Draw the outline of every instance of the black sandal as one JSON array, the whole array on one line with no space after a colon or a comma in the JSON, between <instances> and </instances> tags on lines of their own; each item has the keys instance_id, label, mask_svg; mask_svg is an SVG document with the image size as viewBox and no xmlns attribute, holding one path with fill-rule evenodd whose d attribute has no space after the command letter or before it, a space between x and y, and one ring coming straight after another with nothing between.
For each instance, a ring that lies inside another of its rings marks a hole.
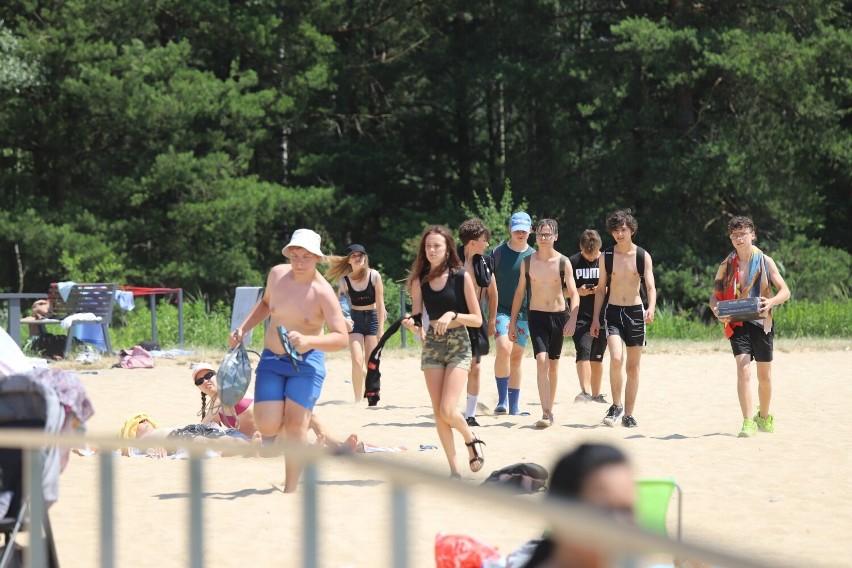
<instances>
[{"instance_id":1,"label":"black sandal","mask_svg":"<svg viewBox=\"0 0 852 568\"><path fill-rule=\"evenodd\" d=\"M476 444L487 445L484 441L480 440L474 433L474 439L470 442L466 442L465 445L473 449L474 457L469 461L471 472L477 472L481 470L485 463L484 452L480 454L480 449L477 448Z\"/></svg>"}]
</instances>

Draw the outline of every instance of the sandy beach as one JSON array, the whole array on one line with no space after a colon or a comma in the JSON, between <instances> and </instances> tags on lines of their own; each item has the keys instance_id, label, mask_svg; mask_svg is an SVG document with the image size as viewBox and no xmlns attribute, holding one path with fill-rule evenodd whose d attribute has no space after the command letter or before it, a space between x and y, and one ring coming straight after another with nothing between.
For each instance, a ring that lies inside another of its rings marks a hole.
<instances>
[{"instance_id":1,"label":"sandy beach","mask_svg":"<svg viewBox=\"0 0 852 568\"><path fill-rule=\"evenodd\" d=\"M683 539L785 566L845 566L850 556L844 540L852 530L852 488L849 484L852 423L843 401L852 398L852 353L848 346L829 351L789 349L778 343L774 367L773 409L777 432L739 440L740 417L733 359L722 338L717 349L680 349L647 353L643 358L635 429L599 427L607 405L572 403L578 389L571 345L566 345L560 372L554 427L539 432L531 427L540 414L532 355L525 357L521 405L530 417L480 415L477 433L487 443L485 468L475 474L464 468L463 483L478 485L494 470L521 461L536 462L550 469L559 455L585 440L615 443L629 454L639 476L674 476L684 489ZM253 566L296 566L301 562L301 497L282 494L274 485L283 482L283 459L233 457L204 460L205 565L212 567ZM370 454L360 458L419 466L445 478L448 470L442 449L420 450L420 445L439 445L417 355L387 350L383 358L382 400L376 408L353 404L347 353L329 356L328 375L316 412L338 437L356 432L364 440L380 446L406 445L406 452ZM188 469L186 461L120 457L115 462L117 566L186 566L188 562ZM320 565L331 567L390 566L389 489L383 480L337 456L320 465ZM201 396L190 380L189 365L201 357L188 357L177 360L157 359L155 369L98 369L96 374L80 374L96 411L88 425L91 434L115 435L126 417L141 410L150 414L163 426L181 426L195 422ZM434 567L433 544L437 532L469 534L507 553L542 531L542 521L476 501L447 497L434 490L415 488L412 499L411 565ZM60 498L50 512L61 565L70 567L99 565L99 459L74 455L62 476ZM496 402L492 356L484 357L481 401L490 409ZM461 438L457 436L457 451L466 464ZM603 391L610 397L606 370Z\"/></svg>"}]
</instances>

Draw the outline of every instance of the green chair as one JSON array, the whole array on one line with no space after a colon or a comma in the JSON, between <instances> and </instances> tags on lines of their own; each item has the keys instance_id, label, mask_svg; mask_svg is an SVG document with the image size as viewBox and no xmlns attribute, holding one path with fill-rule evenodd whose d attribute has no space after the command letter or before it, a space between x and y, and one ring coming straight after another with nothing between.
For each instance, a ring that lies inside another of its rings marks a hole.
<instances>
[{"instance_id":1,"label":"green chair","mask_svg":"<svg viewBox=\"0 0 852 568\"><path fill-rule=\"evenodd\" d=\"M636 518L639 526L647 530L668 536L667 523L667 515L672 494L676 489L678 494L677 511L677 540L680 541L682 537L682 489L673 478L641 478L636 480L637 486Z\"/></svg>"}]
</instances>

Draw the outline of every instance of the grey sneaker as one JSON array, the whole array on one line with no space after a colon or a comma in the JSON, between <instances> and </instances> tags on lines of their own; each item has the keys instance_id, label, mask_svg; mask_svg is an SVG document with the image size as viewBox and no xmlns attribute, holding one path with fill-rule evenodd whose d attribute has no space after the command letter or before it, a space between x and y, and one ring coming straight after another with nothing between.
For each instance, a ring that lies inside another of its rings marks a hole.
<instances>
[{"instance_id":1,"label":"grey sneaker","mask_svg":"<svg viewBox=\"0 0 852 568\"><path fill-rule=\"evenodd\" d=\"M574 400L575 403L586 402L590 402L594 399L593 398L590 394L584 391L583 391L577 395Z\"/></svg>"},{"instance_id":2,"label":"grey sneaker","mask_svg":"<svg viewBox=\"0 0 852 568\"><path fill-rule=\"evenodd\" d=\"M591 398L592 401L599 403L608 404L605 394L602 393L598 395Z\"/></svg>"},{"instance_id":3,"label":"grey sneaker","mask_svg":"<svg viewBox=\"0 0 852 568\"><path fill-rule=\"evenodd\" d=\"M637 428L637 423L635 419L632 415L626 415L622 417L622 426L628 428Z\"/></svg>"},{"instance_id":4,"label":"grey sneaker","mask_svg":"<svg viewBox=\"0 0 852 568\"><path fill-rule=\"evenodd\" d=\"M623 407L615 404L612 404L608 410L606 415L603 420L603 424L610 427L614 427L616 423L623 413Z\"/></svg>"},{"instance_id":5,"label":"grey sneaker","mask_svg":"<svg viewBox=\"0 0 852 568\"><path fill-rule=\"evenodd\" d=\"M553 425L554 421L553 414L545 412L540 420L535 423L535 428L540 429L544 429L549 427Z\"/></svg>"}]
</instances>

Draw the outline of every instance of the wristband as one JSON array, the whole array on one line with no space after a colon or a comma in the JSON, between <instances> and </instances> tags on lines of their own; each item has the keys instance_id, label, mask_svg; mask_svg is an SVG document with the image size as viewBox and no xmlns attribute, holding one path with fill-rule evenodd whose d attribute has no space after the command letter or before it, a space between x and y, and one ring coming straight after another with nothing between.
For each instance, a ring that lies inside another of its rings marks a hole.
<instances>
[{"instance_id":1,"label":"wristband","mask_svg":"<svg viewBox=\"0 0 852 568\"><path fill-rule=\"evenodd\" d=\"M458 312L454 312L453 311L454 315L451 319L451 321L456 319L458 315Z\"/></svg>"}]
</instances>

